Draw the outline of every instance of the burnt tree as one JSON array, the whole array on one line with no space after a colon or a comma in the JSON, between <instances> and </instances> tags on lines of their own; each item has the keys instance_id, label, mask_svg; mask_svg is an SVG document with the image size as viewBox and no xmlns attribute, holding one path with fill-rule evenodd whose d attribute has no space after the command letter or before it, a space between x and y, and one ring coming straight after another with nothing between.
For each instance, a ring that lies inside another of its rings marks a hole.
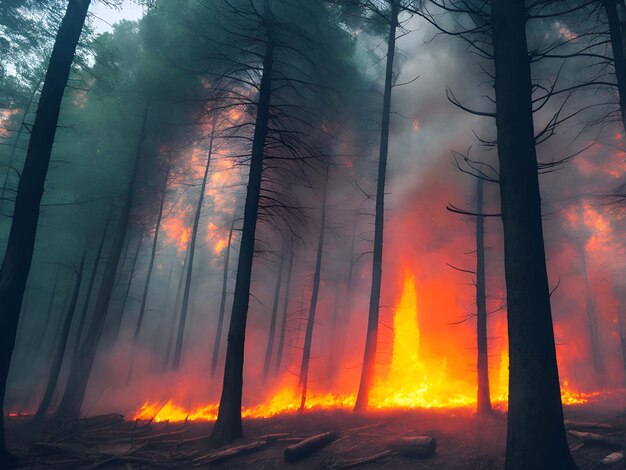
<instances>
[{"instance_id":1,"label":"burnt tree","mask_svg":"<svg viewBox=\"0 0 626 470\"><path fill-rule=\"evenodd\" d=\"M383 99L382 120L379 154L375 209L374 244L372 266L372 279L365 348L362 369L357 397L355 404L355 411L365 411L368 406L368 395L374 379L377 343L382 272L384 221L384 203L386 174L388 153L394 59L400 0L390 0L390 20Z\"/></svg>"}]
</instances>

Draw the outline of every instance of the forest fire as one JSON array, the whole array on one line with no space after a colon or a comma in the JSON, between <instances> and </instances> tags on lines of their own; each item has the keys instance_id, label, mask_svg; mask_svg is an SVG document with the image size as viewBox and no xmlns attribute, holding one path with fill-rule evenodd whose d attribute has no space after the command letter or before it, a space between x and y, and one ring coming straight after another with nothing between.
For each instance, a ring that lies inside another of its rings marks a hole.
<instances>
[{"instance_id":1,"label":"forest fire","mask_svg":"<svg viewBox=\"0 0 626 470\"><path fill-rule=\"evenodd\" d=\"M232 459L238 468L280 468L299 460L307 468L350 468L388 459L388 468L415 468L415 458L429 459L428 467L586 470L626 460L626 276L626 4L622 1L541 1L397 0L358 2L339 0L133 0L132 16L125 1L32 0L0 8L0 242L0 468L129 466L181 468L202 467Z\"/></svg>"},{"instance_id":2,"label":"forest fire","mask_svg":"<svg viewBox=\"0 0 626 470\"><path fill-rule=\"evenodd\" d=\"M423 357L420 353L419 302L414 274L405 266L400 295L394 310L394 326L393 351L389 364L379 373L370 396L370 411L385 411L419 409L473 409L476 404L476 388L464 380L458 380L447 371L445 358ZM171 400L144 403L130 419L160 422L207 421L216 421L219 407L218 403L199 404L186 407ZM301 398L296 384L289 380L277 387L268 400L242 408L242 418L266 418L283 414L298 414ZM339 395L314 389L307 391L306 412L314 411L353 410L356 394ZM506 409L506 399L508 392L508 366L507 353L504 348L500 353L501 357L499 370L495 371L492 382L498 386L492 388L493 403L496 408ZM568 380L564 380L561 389L563 405L579 405L595 401L600 397L601 392L582 393L571 390Z\"/></svg>"}]
</instances>

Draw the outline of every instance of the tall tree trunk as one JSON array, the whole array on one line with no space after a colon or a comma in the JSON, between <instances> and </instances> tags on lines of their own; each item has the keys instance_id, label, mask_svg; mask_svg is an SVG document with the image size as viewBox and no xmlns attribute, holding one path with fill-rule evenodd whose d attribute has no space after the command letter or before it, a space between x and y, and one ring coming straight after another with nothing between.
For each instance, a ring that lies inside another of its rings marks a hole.
<instances>
[{"instance_id":1,"label":"tall tree trunk","mask_svg":"<svg viewBox=\"0 0 626 470\"><path fill-rule=\"evenodd\" d=\"M233 218L229 232L228 243L225 254L222 282L222 288L218 318L218 322L215 336L211 369L211 377L215 376L219 359L222 334L225 312L227 291L228 279L229 264L233 233L236 220L236 218Z\"/></svg>"},{"instance_id":2,"label":"tall tree trunk","mask_svg":"<svg viewBox=\"0 0 626 470\"><path fill-rule=\"evenodd\" d=\"M488 351L487 318L486 293L485 256L484 235L484 218L481 214L483 213L483 180L477 177L476 232L476 302L477 312L476 316L477 320L477 412L480 414L486 414L492 411L489 380Z\"/></svg>"},{"instance_id":3,"label":"tall tree trunk","mask_svg":"<svg viewBox=\"0 0 626 470\"><path fill-rule=\"evenodd\" d=\"M506 470L541 468L573 469L577 467L570 454L565 434L553 329L542 226L540 192L538 177L532 110L532 85L526 38L526 13L524 0L502 0L491 3L492 44L494 51L497 138L500 176L500 194L504 239L509 349L509 386Z\"/></svg>"},{"instance_id":4,"label":"tall tree trunk","mask_svg":"<svg viewBox=\"0 0 626 470\"><path fill-rule=\"evenodd\" d=\"M293 262L294 258L293 237L289 243L289 257L285 290L283 305L282 319L277 352L276 363L275 367L276 371L280 370L282 361L288 316L288 311L292 276Z\"/></svg>"},{"instance_id":5,"label":"tall tree trunk","mask_svg":"<svg viewBox=\"0 0 626 470\"><path fill-rule=\"evenodd\" d=\"M263 376L263 380L266 380L270 370L272 353L275 340L275 334L278 309L282 284L282 279L285 256L285 248L284 245L281 251L279 266L275 284L273 304L268 339L264 364Z\"/></svg>"},{"instance_id":6,"label":"tall tree trunk","mask_svg":"<svg viewBox=\"0 0 626 470\"><path fill-rule=\"evenodd\" d=\"M173 370L179 371L182 359L182 351L184 339L184 335L190 297L191 284L192 280L193 265L197 235L206 188L211 159L212 155L215 129L215 124L214 122L209 141L208 154L195 213L190 242L188 256L188 261L186 265L186 277L183 292L181 310L173 361Z\"/></svg>"},{"instance_id":7,"label":"tall tree trunk","mask_svg":"<svg viewBox=\"0 0 626 470\"><path fill-rule=\"evenodd\" d=\"M59 406L54 416L61 419L73 419L79 417L99 344L102 336L112 292L130 219L138 168L146 133L149 106L147 101L145 106L132 170L125 202L121 211L116 232L104 267L103 276L93 312L93 317L79 353L72 362L64 393Z\"/></svg>"},{"instance_id":8,"label":"tall tree trunk","mask_svg":"<svg viewBox=\"0 0 626 470\"><path fill-rule=\"evenodd\" d=\"M6 194L8 187L10 174L13 169L15 161L15 156L23 131L25 127L26 119L29 114L40 86L44 78L43 74L37 82L32 91L19 123L18 130L10 151L6 169L0 194L0 214L4 213L4 206L7 198Z\"/></svg>"},{"instance_id":9,"label":"tall tree trunk","mask_svg":"<svg viewBox=\"0 0 626 470\"><path fill-rule=\"evenodd\" d=\"M107 233L111 219L112 213L112 205L103 229L101 237L94 260L86 293L83 304L78 326L75 334L73 348L73 356L79 353L82 336L88 313L91 297L102 255Z\"/></svg>"},{"instance_id":10,"label":"tall tree trunk","mask_svg":"<svg viewBox=\"0 0 626 470\"><path fill-rule=\"evenodd\" d=\"M126 309L127 303L130 296L130 293L137 269L137 263L143 242L144 232L145 231L141 230L134 255L131 261L129 275L124 292L121 305L119 311L117 312L112 320L111 330L108 334L108 338L107 342L109 346L115 345L118 340ZM130 238L128 244L130 246Z\"/></svg>"},{"instance_id":11,"label":"tall tree trunk","mask_svg":"<svg viewBox=\"0 0 626 470\"><path fill-rule=\"evenodd\" d=\"M304 411L308 381L309 366L312 343L314 324L315 320L321 274L321 267L323 256L323 249L326 226L327 200L329 173L329 169L327 166L326 171L324 184L319 236L317 249L316 260L310 305L307 319L307 323L299 381L299 387L301 391L301 401L299 410L300 414Z\"/></svg>"},{"instance_id":12,"label":"tall tree trunk","mask_svg":"<svg viewBox=\"0 0 626 470\"><path fill-rule=\"evenodd\" d=\"M619 2L616 0L603 0L608 22L610 38L614 61L614 67L617 84L621 117L623 130L626 132L626 61L623 38L623 32L620 23L617 7Z\"/></svg>"},{"instance_id":13,"label":"tall tree trunk","mask_svg":"<svg viewBox=\"0 0 626 470\"><path fill-rule=\"evenodd\" d=\"M86 253L86 249L82 256L81 262L77 272L77 276L70 304L63 322L60 337L57 343L56 349L50 369L50 373L45 391L35 416L35 420L41 420L45 415L51 403L53 396L60 374L63 361L67 347L71 326L75 313L83 277L84 268Z\"/></svg>"},{"instance_id":14,"label":"tall tree trunk","mask_svg":"<svg viewBox=\"0 0 626 470\"><path fill-rule=\"evenodd\" d=\"M260 85L246 197L243 226L233 303L228 336L228 341L222 392L217 420L211 434L212 439L217 442L227 443L243 436L241 416L245 335L249 301L251 276L253 261L257 218L259 206L265 144L268 131L270 114L270 102L272 91L272 73L274 62L274 41L270 34L265 46L261 80Z\"/></svg>"},{"instance_id":15,"label":"tall tree trunk","mask_svg":"<svg viewBox=\"0 0 626 470\"><path fill-rule=\"evenodd\" d=\"M0 417L4 417L4 403L7 381L24 292L32 261L41 201L59 116L61 104L76 49L86 17L90 0L70 0L56 37L32 130L24 166L18 186L11 227L7 246L0 270L0 303L2 310L0 317ZM0 418L0 467L9 468L15 465L15 459L7 450L5 441L4 422Z\"/></svg>"},{"instance_id":16,"label":"tall tree trunk","mask_svg":"<svg viewBox=\"0 0 626 470\"><path fill-rule=\"evenodd\" d=\"M150 259L139 312L136 327L134 333L134 342L137 342L140 332L145 312L148 295L158 244L158 238L162 217L167 190L167 184L169 179L170 169L170 159L168 158L166 165L165 178L163 190L161 196L159 210L155 226L155 231L152 246Z\"/></svg>"},{"instance_id":17,"label":"tall tree trunk","mask_svg":"<svg viewBox=\"0 0 626 470\"><path fill-rule=\"evenodd\" d=\"M178 285L177 292L174 304L172 308L171 323L169 330L169 337L164 358L164 370L170 370L170 358L174 337L177 314L179 311L180 299L185 280L185 276L189 255L189 248L187 248L186 253L185 260L184 260Z\"/></svg>"},{"instance_id":18,"label":"tall tree trunk","mask_svg":"<svg viewBox=\"0 0 626 470\"><path fill-rule=\"evenodd\" d=\"M369 393L374 377L378 332L379 310L382 275L384 212L384 197L388 152L394 58L395 52L396 32L398 24L399 0L391 0L391 20L388 41L384 90L378 174L376 197L374 244L373 257L372 280L365 349L359 388L355 405L355 411L365 411L368 406Z\"/></svg>"}]
</instances>

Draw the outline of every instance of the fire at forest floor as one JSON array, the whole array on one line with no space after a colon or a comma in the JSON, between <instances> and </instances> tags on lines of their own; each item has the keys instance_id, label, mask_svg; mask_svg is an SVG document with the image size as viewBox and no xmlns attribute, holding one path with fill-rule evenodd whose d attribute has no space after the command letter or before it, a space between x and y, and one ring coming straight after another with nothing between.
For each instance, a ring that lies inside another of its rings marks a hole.
<instances>
[{"instance_id":1,"label":"fire at forest floor","mask_svg":"<svg viewBox=\"0 0 626 470\"><path fill-rule=\"evenodd\" d=\"M497 469L504 468L504 450L506 431L506 416L498 411L491 417L479 418L467 410L452 410L448 409L377 413L360 416L337 411L306 414L302 416L282 415L266 419L248 419L244 421L245 440L235 445L241 449L242 444L258 443L245 447L250 452L226 458L210 444L208 437L212 424L204 422L164 423L124 421L119 415L105 415L62 424L49 422L33 423L30 417L8 417L7 422L9 447L19 456L23 468L34 469L120 468L126 469L214 467L245 469L304 468L346 468L349 463L354 468ZM597 468L623 468L623 462L613 465L601 465L601 460L625 444L624 429L626 413L590 404L565 408L568 428L606 436L607 442L596 445L571 435L569 439L574 457L582 470ZM377 455L388 450L391 443L403 437L425 435L435 437L437 444L436 454L426 460L390 454L374 462L356 464L359 459ZM298 441L328 431L337 431L337 439L297 463L285 464L284 449ZM601 422L599 428L590 425Z\"/></svg>"}]
</instances>

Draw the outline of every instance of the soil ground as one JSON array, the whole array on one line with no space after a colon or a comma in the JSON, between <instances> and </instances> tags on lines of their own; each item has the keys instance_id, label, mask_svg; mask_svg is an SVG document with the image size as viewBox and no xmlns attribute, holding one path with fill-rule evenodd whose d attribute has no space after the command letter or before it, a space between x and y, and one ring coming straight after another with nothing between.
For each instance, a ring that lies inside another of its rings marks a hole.
<instances>
[{"instance_id":1,"label":"soil ground","mask_svg":"<svg viewBox=\"0 0 626 470\"><path fill-rule=\"evenodd\" d=\"M71 423L33 423L29 417L7 417L7 430L9 446L27 469L48 469L113 468L118 469L181 468L204 468L216 466L223 468L246 469L308 468L312 469L341 468L355 459L375 455L388 449L391 442L405 436L429 435L437 440L436 454L426 460L395 455L357 467L365 469L438 469L487 470L504 468L504 448L506 432L506 417L502 412L486 418L480 418L465 410L415 410L402 412L353 415L345 412L313 413L296 416L286 415L265 419L249 419L244 421L245 438L240 444L264 440L271 441L261 449L217 463L209 463L214 452L208 439L212 424L199 422L177 423L138 423L125 421L114 415L90 418ZM297 441L327 431L337 431L340 435L335 441L298 463L287 464L284 460L284 449ZM566 420L613 424L623 428L626 417L624 411L586 405L566 408ZM615 450L608 447L583 445L570 435L570 448L581 470L600 468L625 468L623 463L609 467L600 465L600 460ZM595 431L612 435L624 441L624 432Z\"/></svg>"}]
</instances>

